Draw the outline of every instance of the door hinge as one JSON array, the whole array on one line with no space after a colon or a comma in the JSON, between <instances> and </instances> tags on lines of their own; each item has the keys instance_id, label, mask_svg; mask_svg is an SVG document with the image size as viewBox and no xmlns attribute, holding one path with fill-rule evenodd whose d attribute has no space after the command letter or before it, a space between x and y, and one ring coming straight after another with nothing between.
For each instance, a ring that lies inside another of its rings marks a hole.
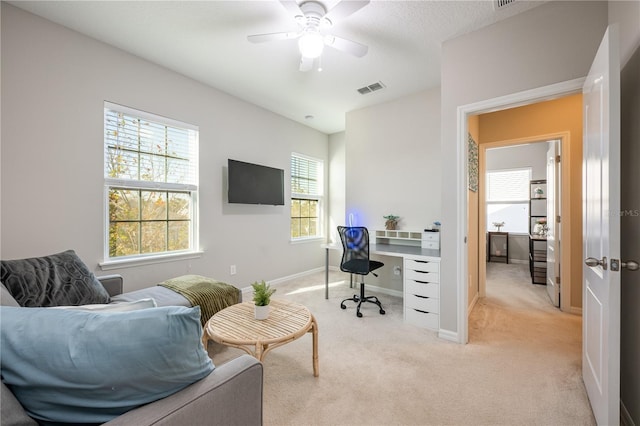
<instances>
[{"instance_id":1,"label":"door hinge","mask_svg":"<svg viewBox=\"0 0 640 426\"><path fill-rule=\"evenodd\" d=\"M556 157L556 163L560 163L561 161L561 157L562 156L558 155Z\"/></svg>"},{"instance_id":2,"label":"door hinge","mask_svg":"<svg viewBox=\"0 0 640 426\"><path fill-rule=\"evenodd\" d=\"M559 276L555 278L557 286L558 285L562 284L561 283L561 280Z\"/></svg>"},{"instance_id":3,"label":"door hinge","mask_svg":"<svg viewBox=\"0 0 640 426\"><path fill-rule=\"evenodd\" d=\"M558 215L556 217L556 223L560 223L561 221L561 217L562 216Z\"/></svg>"}]
</instances>

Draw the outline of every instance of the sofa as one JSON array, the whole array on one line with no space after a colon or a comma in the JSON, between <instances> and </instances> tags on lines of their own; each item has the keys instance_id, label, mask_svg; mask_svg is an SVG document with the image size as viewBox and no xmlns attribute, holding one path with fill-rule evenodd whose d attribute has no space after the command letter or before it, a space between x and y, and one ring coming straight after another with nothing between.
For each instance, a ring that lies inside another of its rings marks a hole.
<instances>
[{"instance_id":1,"label":"sofa","mask_svg":"<svg viewBox=\"0 0 640 426\"><path fill-rule=\"evenodd\" d=\"M1 261L0 311L2 380L0 392L0 425L92 424L123 425L262 425L263 370L261 363L249 355L242 355L221 365L214 366L201 342L200 306L192 306L185 298L159 286L123 294L123 277L116 275L96 278L71 250L46 257L27 259L31 264L16 275L16 261ZM43 299L38 294L24 295L23 288L31 281L39 281L43 292L51 293ZM89 284L99 301L89 299L76 289ZM55 299L64 293L64 297L83 302L62 306ZM64 277L53 285L51 275Z\"/></svg>"}]
</instances>

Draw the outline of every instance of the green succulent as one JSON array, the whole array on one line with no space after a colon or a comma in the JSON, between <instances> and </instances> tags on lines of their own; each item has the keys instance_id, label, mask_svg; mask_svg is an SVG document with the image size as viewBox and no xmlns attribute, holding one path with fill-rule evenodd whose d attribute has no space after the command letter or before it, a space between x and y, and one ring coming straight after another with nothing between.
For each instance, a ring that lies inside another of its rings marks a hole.
<instances>
[{"instance_id":1,"label":"green succulent","mask_svg":"<svg viewBox=\"0 0 640 426\"><path fill-rule=\"evenodd\" d=\"M275 293L276 289L272 289L268 283L267 285L263 279L261 283L255 282L252 285L254 292L253 296L253 300L256 306L265 306L269 305L271 296Z\"/></svg>"}]
</instances>

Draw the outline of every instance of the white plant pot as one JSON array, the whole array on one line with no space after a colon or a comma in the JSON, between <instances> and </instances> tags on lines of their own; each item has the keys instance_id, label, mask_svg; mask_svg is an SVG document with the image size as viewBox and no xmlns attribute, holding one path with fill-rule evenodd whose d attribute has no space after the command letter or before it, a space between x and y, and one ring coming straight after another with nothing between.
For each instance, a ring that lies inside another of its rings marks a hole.
<instances>
[{"instance_id":1,"label":"white plant pot","mask_svg":"<svg viewBox=\"0 0 640 426\"><path fill-rule=\"evenodd\" d=\"M264 320L268 318L269 314L270 307L269 305L263 306L254 305L254 311L255 319L258 320Z\"/></svg>"}]
</instances>

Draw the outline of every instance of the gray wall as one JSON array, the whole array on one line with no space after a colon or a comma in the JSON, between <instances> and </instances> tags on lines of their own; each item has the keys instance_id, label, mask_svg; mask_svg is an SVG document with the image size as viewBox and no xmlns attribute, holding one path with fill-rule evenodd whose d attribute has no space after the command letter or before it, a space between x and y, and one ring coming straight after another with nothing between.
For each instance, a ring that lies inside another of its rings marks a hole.
<instances>
[{"instance_id":1,"label":"gray wall","mask_svg":"<svg viewBox=\"0 0 640 426\"><path fill-rule=\"evenodd\" d=\"M2 168L1 248L3 259L38 256L73 248L97 274L104 274L96 264L103 259L103 101L107 100L200 126L200 244L205 253L200 258L110 271L124 274L126 290L131 290L187 273L206 275L244 287L256 280L272 280L323 267L324 257L319 242L291 244L289 240L289 207L234 205L226 204L225 169L227 159L231 158L283 168L289 176L290 153L294 151L328 161L328 136L141 59L18 9L2 2ZM230 264L237 265L237 275L229 276Z\"/></svg>"},{"instance_id":2,"label":"gray wall","mask_svg":"<svg viewBox=\"0 0 640 426\"><path fill-rule=\"evenodd\" d=\"M444 43L442 51L442 118L441 122L442 186L441 208L443 221L441 279L441 330L457 334L459 329L457 306L458 297L457 288L458 281L466 283L458 264L459 245L464 245L464 230L455 229L464 202L452 188L464 188L463 174L458 170L458 107L586 76L607 24L607 4L602 2L584 1L555 1L546 3L512 18Z\"/></svg>"},{"instance_id":3,"label":"gray wall","mask_svg":"<svg viewBox=\"0 0 640 426\"><path fill-rule=\"evenodd\" d=\"M640 2L614 2L609 5L609 22L620 22L621 46L621 201L621 209L624 213L621 218L621 255L624 260L634 260L640 262L640 167L640 88ZM640 425L640 351L640 311L637 306L640 301L640 272L631 272L623 270L621 276L621 400L633 424Z\"/></svg>"}]
</instances>

